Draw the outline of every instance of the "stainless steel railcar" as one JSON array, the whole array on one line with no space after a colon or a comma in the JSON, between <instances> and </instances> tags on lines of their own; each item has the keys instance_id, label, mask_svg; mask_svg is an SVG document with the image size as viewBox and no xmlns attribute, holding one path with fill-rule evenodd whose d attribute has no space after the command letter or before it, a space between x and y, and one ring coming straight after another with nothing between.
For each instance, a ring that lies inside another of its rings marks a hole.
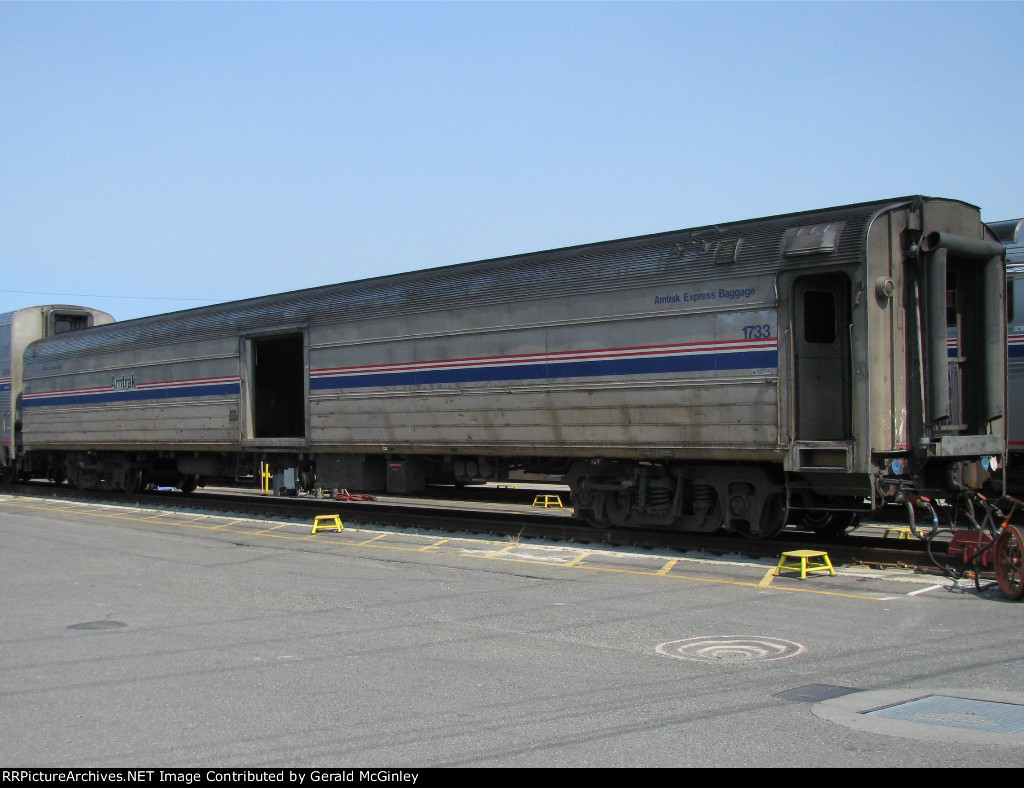
<instances>
[{"instance_id":1,"label":"stainless steel railcar","mask_svg":"<svg viewBox=\"0 0 1024 788\"><path fill-rule=\"evenodd\" d=\"M1008 365L1007 385L1008 389L1008 449L1009 455L1006 484L1010 494L1016 497L1024 496L1024 232L1024 218L988 224L1006 248L1008 343L1007 347Z\"/></svg>"},{"instance_id":2,"label":"stainless steel railcar","mask_svg":"<svg viewBox=\"0 0 1024 788\"><path fill-rule=\"evenodd\" d=\"M858 513L910 491L944 498L985 484L1005 456L1005 323L1002 244L981 221L978 208L960 201L913 196L638 237L341 284L120 323L38 341L25 351L21 461L56 467L76 486L134 489L153 480L191 488L199 476L228 475L262 457L280 468L297 468L308 485L410 493L431 481L501 480L513 469L562 475L571 486L576 515L602 526L650 525L705 532L723 528L757 538L773 537L793 513L820 527L836 526L836 512ZM953 377L947 353L947 309L963 319Z\"/></svg>"},{"instance_id":3,"label":"stainless steel railcar","mask_svg":"<svg viewBox=\"0 0 1024 788\"><path fill-rule=\"evenodd\" d=\"M22 445L20 412L21 408L23 369L23 354L29 343L44 337L57 335L113 322L113 317L105 312L78 306L64 305L51 305L21 309L0 315L0 470L5 481L12 482L19 469L29 473L29 466L20 462L19 453Z\"/></svg>"}]
</instances>

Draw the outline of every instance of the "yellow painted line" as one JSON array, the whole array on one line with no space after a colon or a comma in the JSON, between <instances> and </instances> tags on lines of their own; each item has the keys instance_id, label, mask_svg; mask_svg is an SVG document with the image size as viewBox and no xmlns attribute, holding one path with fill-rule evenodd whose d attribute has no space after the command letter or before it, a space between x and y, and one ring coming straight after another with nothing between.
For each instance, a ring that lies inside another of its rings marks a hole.
<instances>
[{"instance_id":1,"label":"yellow painted line","mask_svg":"<svg viewBox=\"0 0 1024 788\"><path fill-rule=\"evenodd\" d=\"M271 528L258 531L255 531L256 535L261 535L270 533L281 528L288 527L293 524L286 523L282 523Z\"/></svg>"},{"instance_id":2,"label":"yellow painted line","mask_svg":"<svg viewBox=\"0 0 1024 788\"><path fill-rule=\"evenodd\" d=\"M445 538L437 541L431 544L421 548L417 548L417 552L426 552L437 548L452 540L449 538Z\"/></svg>"},{"instance_id":3,"label":"yellow painted line","mask_svg":"<svg viewBox=\"0 0 1024 788\"><path fill-rule=\"evenodd\" d=\"M678 580L753 588L763 588L759 583L709 578L670 573L661 575L661 570L624 569L617 567L603 567L592 564L567 563L562 564L521 557L503 555L519 545L511 544L499 550L483 554L473 554L460 551L436 552L440 555L535 565L556 569L565 568L578 570L664 578ZM234 533L295 541L309 541L317 535L295 536L271 533L272 528L262 532L245 529L230 531L224 529L243 520L238 519L224 526L199 525L193 522L177 522L152 518L126 517L122 515L97 513L81 509L80 514L99 519L110 519L143 524L155 524L197 529L220 533ZM421 548L398 545L371 544L386 537L389 533L382 533L370 539L358 543L318 540L323 543L343 547L372 546L377 549L405 552L421 552ZM840 597L870 601L883 601L879 597L822 590L810 588L791 588L773 585L770 590ZM54 511L51 507L14 503L13 505L26 509ZM3 502L9 506L13 502Z\"/></svg>"},{"instance_id":4,"label":"yellow painted line","mask_svg":"<svg viewBox=\"0 0 1024 788\"><path fill-rule=\"evenodd\" d=\"M586 558L593 553L589 552L583 552L578 555L573 559L561 565L568 567L578 566Z\"/></svg>"},{"instance_id":5,"label":"yellow painted line","mask_svg":"<svg viewBox=\"0 0 1024 788\"><path fill-rule=\"evenodd\" d=\"M240 519L235 519L228 522L219 525L209 526L209 530L219 530L228 528L243 521Z\"/></svg>"},{"instance_id":6,"label":"yellow painted line","mask_svg":"<svg viewBox=\"0 0 1024 788\"><path fill-rule=\"evenodd\" d=\"M629 574L654 577L663 576L667 578L689 580L693 582L719 584L756 588L761 587L757 583L716 579L677 574L660 575L656 572L648 570L635 570L612 567L603 567L587 564L575 568L592 571ZM804 588L788 588L776 586L772 586L772 590L816 594L874 601L880 601L880 597ZM508 558L491 554L482 558L489 560L514 561L563 568L567 564L551 564L547 562L525 559Z\"/></svg>"},{"instance_id":7,"label":"yellow painted line","mask_svg":"<svg viewBox=\"0 0 1024 788\"><path fill-rule=\"evenodd\" d=\"M765 588L770 586L777 570L777 568L773 567L763 576L761 580L758 584L759 587L763 587Z\"/></svg>"},{"instance_id":8,"label":"yellow painted line","mask_svg":"<svg viewBox=\"0 0 1024 788\"><path fill-rule=\"evenodd\" d=\"M230 522L216 526L204 525L197 525L191 522L170 520L159 516L155 517L129 517L122 515L101 513L80 509L76 513L86 516L102 519L111 519L142 524L154 524L193 528L202 530L222 532L230 526L242 522L240 518ZM36 506L25 504L16 504L21 508L33 510L43 510L48 513L70 510L56 509L45 506ZM254 535L253 530L241 529L236 531L226 531L228 532ZM173 513L159 513L163 515L169 516Z\"/></svg>"},{"instance_id":9,"label":"yellow painted line","mask_svg":"<svg viewBox=\"0 0 1024 788\"><path fill-rule=\"evenodd\" d=\"M659 575L659 576L668 574L674 566L679 563L679 559L672 559L665 564L662 568L658 570L655 574Z\"/></svg>"}]
</instances>

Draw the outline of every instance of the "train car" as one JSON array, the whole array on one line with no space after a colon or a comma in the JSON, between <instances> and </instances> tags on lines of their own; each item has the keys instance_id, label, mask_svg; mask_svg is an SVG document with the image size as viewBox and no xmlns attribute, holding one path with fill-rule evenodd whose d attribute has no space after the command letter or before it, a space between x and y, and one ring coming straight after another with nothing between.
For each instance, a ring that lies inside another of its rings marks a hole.
<instances>
[{"instance_id":1,"label":"train car","mask_svg":"<svg viewBox=\"0 0 1024 788\"><path fill-rule=\"evenodd\" d=\"M1006 248L1006 270L1008 337L1007 351L1008 377L1008 433L1007 437L1009 457L1006 481L1008 492L1016 498L1024 497L1024 237L1022 233L1024 219L1015 219L988 224Z\"/></svg>"},{"instance_id":2,"label":"train car","mask_svg":"<svg viewBox=\"0 0 1024 788\"><path fill-rule=\"evenodd\" d=\"M1005 458L1005 345L1003 246L972 205L957 200L911 196L571 247L310 289L119 323L37 341L25 350L22 451L81 487L133 490L151 482L193 489L199 478L237 474L260 459L297 475L302 485L407 493L441 480L457 484L504 479L511 470L560 475L571 487L575 515L600 527L646 526L771 538L792 518L822 530L846 527L857 514L913 493L948 499L991 482ZM961 326L958 357L948 360L946 321L950 309Z\"/></svg>"},{"instance_id":3,"label":"train car","mask_svg":"<svg viewBox=\"0 0 1024 788\"><path fill-rule=\"evenodd\" d=\"M28 345L35 340L114 322L114 317L104 312L84 307L68 305L48 305L21 309L0 315L0 471L4 480L10 483L17 475L20 464L22 472L30 473L28 463L21 463L18 456L21 445L21 422L23 354Z\"/></svg>"}]
</instances>

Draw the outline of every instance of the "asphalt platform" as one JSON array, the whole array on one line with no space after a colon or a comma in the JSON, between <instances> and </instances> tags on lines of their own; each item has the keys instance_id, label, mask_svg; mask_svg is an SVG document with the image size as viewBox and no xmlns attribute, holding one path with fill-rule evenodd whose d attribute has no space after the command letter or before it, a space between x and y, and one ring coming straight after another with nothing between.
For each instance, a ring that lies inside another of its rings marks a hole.
<instances>
[{"instance_id":1,"label":"asphalt platform","mask_svg":"<svg viewBox=\"0 0 1024 788\"><path fill-rule=\"evenodd\" d=\"M493 767L962 767L1024 766L1024 604L1006 601L997 589L906 570L835 566L836 573L777 571L776 561L649 550L630 551L348 524L286 522L174 509L99 505L41 497L0 495L0 592L4 601L0 642L0 767L58 767L308 767L413 769Z\"/></svg>"}]
</instances>

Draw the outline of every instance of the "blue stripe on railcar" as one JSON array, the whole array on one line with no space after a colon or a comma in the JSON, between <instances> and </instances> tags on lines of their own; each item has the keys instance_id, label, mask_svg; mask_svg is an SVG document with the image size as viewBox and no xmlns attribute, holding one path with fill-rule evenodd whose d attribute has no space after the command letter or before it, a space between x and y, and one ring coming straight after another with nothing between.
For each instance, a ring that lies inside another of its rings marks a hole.
<instances>
[{"instance_id":1,"label":"blue stripe on railcar","mask_svg":"<svg viewBox=\"0 0 1024 788\"><path fill-rule=\"evenodd\" d=\"M1012 335L1008 338L1007 353L1009 358L1014 359L1019 359L1024 358L1024 335ZM958 349L954 340L950 340L951 344L947 344L947 355L951 358L958 356Z\"/></svg>"},{"instance_id":2,"label":"blue stripe on railcar","mask_svg":"<svg viewBox=\"0 0 1024 788\"><path fill-rule=\"evenodd\" d=\"M777 349L714 354L707 353L645 358L573 361L452 368L312 377L309 388L316 390L506 381L590 377L603 377L681 372L722 371L778 367L778 354Z\"/></svg>"},{"instance_id":3,"label":"blue stripe on railcar","mask_svg":"<svg viewBox=\"0 0 1024 788\"><path fill-rule=\"evenodd\" d=\"M80 394L72 392L64 393L56 392L51 395L28 398L24 400L24 407L32 407L89 404L119 403L202 396L237 396L240 392L240 383L236 383L169 388L141 389Z\"/></svg>"}]
</instances>

